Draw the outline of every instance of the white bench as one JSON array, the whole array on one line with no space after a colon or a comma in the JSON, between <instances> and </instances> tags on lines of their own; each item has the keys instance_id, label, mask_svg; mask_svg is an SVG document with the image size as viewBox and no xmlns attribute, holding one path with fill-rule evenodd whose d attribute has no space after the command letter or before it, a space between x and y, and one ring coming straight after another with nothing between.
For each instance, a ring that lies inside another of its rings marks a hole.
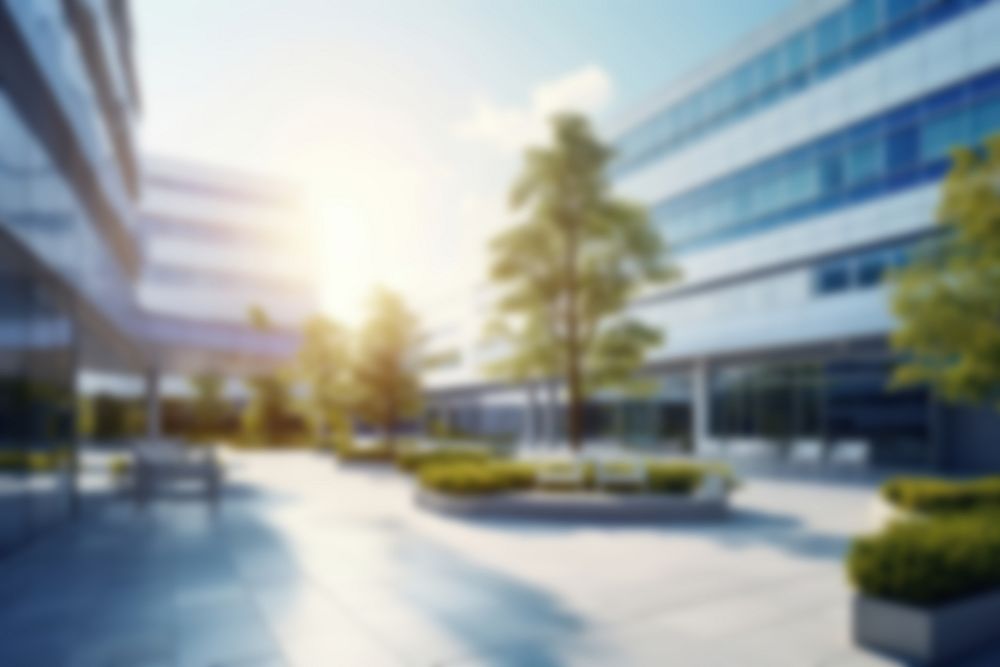
<instances>
[{"instance_id":1,"label":"white bench","mask_svg":"<svg viewBox=\"0 0 1000 667\"><path fill-rule=\"evenodd\" d=\"M647 468L644 461L632 458L626 459L619 458L600 461L595 462L595 483L599 488L618 487L627 487L644 488L647 483Z\"/></svg>"},{"instance_id":2,"label":"white bench","mask_svg":"<svg viewBox=\"0 0 1000 667\"><path fill-rule=\"evenodd\" d=\"M835 442L831 448L829 458L829 463L832 468L851 473L859 473L864 471L869 467L870 459L870 447L868 442L860 439L846 439Z\"/></svg>"},{"instance_id":3,"label":"white bench","mask_svg":"<svg viewBox=\"0 0 1000 667\"><path fill-rule=\"evenodd\" d=\"M824 454L823 442L818 439L813 439L801 439L794 442L788 454L788 462L795 467L812 469L816 469L820 468L823 462Z\"/></svg>"},{"instance_id":4,"label":"white bench","mask_svg":"<svg viewBox=\"0 0 1000 667\"><path fill-rule=\"evenodd\" d=\"M218 498L221 481L221 469L216 459L214 451L209 448L189 448L179 443L165 440L140 442L135 445L133 456L133 488L137 502L145 502L161 484L181 480L198 480L202 482L207 497L214 503Z\"/></svg>"},{"instance_id":5,"label":"white bench","mask_svg":"<svg viewBox=\"0 0 1000 667\"><path fill-rule=\"evenodd\" d=\"M536 468L536 482L541 486L578 487L584 487L586 480L587 466L584 461L571 458L557 458L544 461Z\"/></svg>"}]
</instances>

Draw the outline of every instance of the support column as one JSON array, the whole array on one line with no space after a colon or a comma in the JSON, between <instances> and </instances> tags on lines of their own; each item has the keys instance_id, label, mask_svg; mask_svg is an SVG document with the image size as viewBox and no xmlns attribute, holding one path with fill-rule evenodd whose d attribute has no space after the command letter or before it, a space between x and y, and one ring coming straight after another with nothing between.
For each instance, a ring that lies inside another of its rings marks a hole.
<instances>
[{"instance_id":1,"label":"support column","mask_svg":"<svg viewBox=\"0 0 1000 667\"><path fill-rule=\"evenodd\" d=\"M707 455L711 453L710 432L709 426L710 420L708 364L706 359L697 359L692 367L691 388L691 433L693 452L699 455Z\"/></svg>"},{"instance_id":2,"label":"support column","mask_svg":"<svg viewBox=\"0 0 1000 667\"><path fill-rule=\"evenodd\" d=\"M145 377L146 431L147 438L154 440L160 438L161 434L161 411L159 391L159 375L158 371L155 367L147 370Z\"/></svg>"}]
</instances>

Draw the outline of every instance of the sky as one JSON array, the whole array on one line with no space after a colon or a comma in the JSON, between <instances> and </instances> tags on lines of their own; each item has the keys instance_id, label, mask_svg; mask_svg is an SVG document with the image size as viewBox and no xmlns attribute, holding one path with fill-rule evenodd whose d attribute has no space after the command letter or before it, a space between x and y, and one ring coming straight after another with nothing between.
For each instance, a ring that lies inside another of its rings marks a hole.
<instances>
[{"instance_id":1,"label":"sky","mask_svg":"<svg viewBox=\"0 0 1000 667\"><path fill-rule=\"evenodd\" d=\"M144 151L267 175L290 184L301 192L307 224L314 224L320 260L320 304L328 315L357 324L371 288L379 283L399 291L420 309L451 298L485 279L488 239L512 220L504 204L524 147L545 141L547 116L558 110L582 111L601 123L646 98L791 6L792 0L133 0L143 101L140 135Z\"/></svg>"}]
</instances>

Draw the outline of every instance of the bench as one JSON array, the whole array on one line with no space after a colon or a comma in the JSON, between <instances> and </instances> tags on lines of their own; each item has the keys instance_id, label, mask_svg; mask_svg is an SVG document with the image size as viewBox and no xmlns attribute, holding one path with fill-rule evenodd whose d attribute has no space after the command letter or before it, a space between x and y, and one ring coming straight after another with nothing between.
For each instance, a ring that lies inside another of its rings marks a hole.
<instances>
[{"instance_id":1,"label":"bench","mask_svg":"<svg viewBox=\"0 0 1000 667\"><path fill-rule=\"evenodd\" d=\"M163 484L180 480L196 480L201 482L207 498L214 503L218 500L221 483L221 470L213 450L208 448L190 448L176 442L160 440L139 442L135 446L133 454L133 489L137 502L145 502Z\"/></svg>"}]
</instances>

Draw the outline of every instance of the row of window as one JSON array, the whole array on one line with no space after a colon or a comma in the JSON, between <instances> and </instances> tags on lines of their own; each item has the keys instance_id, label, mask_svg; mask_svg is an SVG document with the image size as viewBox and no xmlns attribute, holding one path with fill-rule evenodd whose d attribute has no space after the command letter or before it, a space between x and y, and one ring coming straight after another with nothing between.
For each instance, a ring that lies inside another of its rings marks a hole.
<instances>
[{"instance_id":1,"label":"row of window","mask_svg":"<svg viewBox=\"0 0 1000 667\"><path fill-rule=\"evenodd\" d=\"M802 218L939 178L947 168L950 147L975 144L1000 130L1000 69L938 92L919 101L905 105L659 203L652 209L653 218L673 249L681 251L700 248L758 230L792 222Z\"/></svg>"},{"instance_id":2,"label":"row of window","mask_svg":"<svg viewBox=\"0 0 1000 667\"><path fill-rule=\"evenodd\" d=\"M865 251L848 256L823 262L814 269L813 290L816 295L832 295L852 290L873 288L881 284L889 271L906 265L911 258L914 246L912 242L905 244Z\"/></svg>"},{"instance_id":3,"label":"row of window","mask_svg":"<svg viewBox=\"0 0 1000 667\"><path fill-rule=\"evenodd\" d=\"M619 154L612 173L619 176L741 118L772 104L896 44L990 0L854 0L842 8L828 15L730 73L665 109L624 135L618 144Z\"/></svg>"}]
</instances>

